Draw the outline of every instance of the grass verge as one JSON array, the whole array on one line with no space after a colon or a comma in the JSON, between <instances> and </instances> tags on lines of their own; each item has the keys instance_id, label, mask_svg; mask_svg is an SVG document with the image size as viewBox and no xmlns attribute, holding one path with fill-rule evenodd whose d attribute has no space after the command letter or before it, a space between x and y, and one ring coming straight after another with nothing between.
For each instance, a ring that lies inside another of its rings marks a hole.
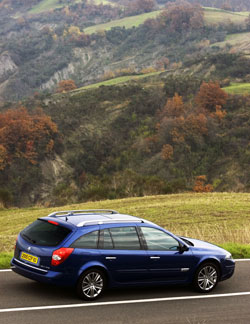
<instances>
[{"instance_id":1,"label":"grass verge","mask_svg":"<svg viewBox=\"0 0 250 324\"><path fill-rule=\"evenodd\" d=\"M13 253L11 252L12 253L8 252L10 253L5 252L7 253L0 253L0 269L6 269L10 268L10 262L13 256Z\"/></svg>"}]
</instances>

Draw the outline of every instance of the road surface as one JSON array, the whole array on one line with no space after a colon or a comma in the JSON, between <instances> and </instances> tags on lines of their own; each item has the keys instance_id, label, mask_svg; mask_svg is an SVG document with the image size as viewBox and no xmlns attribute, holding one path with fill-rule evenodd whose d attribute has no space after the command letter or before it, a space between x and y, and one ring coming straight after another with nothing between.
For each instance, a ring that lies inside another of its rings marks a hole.
<instances>
[{"instance_id":1,"label":"road surface","mask_svg":"<svg viewBox=\"0 0 250 324\"><path fill-rule=\"evenodd\" d=\"M95 302L89 303L82 301L77 297L72 289L50 286L31 281L10 271L0 271L0 324L51 324L85 323L94 324L99 323L103 324L138 323L163 324L167 323L182 324L220 324L224 323L231 324L250 324L250 260L237 261L234 276L229 280L219 283L215 290L209 294L200 294L194 291L189 287L169 287L121 289L107 291L104 296Z\"/></svg>"}]
</instances>

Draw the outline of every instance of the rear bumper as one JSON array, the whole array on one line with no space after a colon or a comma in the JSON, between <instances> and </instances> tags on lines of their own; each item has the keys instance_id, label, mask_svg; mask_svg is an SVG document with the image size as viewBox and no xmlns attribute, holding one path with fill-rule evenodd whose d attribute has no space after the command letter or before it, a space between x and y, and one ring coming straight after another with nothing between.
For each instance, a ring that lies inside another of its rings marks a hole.
<instances>
[{"instance_id":1,"label":"rear bumper","mask_svg":"<svg viewBox=\"0 0 250 324\"><path fill-rule=\"evenodd\" d=\"M72 277L68 276L61 272L51 271L52 270L47 270L29 265L15 258L14 257L11 261L11 267L12 271L27 278L40 282L45 283L67 286L73 286L74 284Z\"/></svg>"}]
</instances>

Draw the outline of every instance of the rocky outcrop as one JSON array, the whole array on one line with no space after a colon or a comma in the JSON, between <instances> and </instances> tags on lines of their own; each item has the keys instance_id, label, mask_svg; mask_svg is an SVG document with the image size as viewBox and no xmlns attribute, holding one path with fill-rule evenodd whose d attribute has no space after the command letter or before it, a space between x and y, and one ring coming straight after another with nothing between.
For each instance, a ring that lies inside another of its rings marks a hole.
<instances>
[{"instance_id":1,"label":"rocky outcrop","mask_svg":"<svg viewBox=\"0 0 250 324\"><path fill-rule=\"evenodd\" d=\"M10 56L8 52L3 52L0 56L0 81L3 81L18 69L17 65L14 62Z\"/></svg>"},{"instance_id":2,"label":"rocky outcrop","mask_svg":"<svg viewBox=\"0 0 250 324\"><path fill-rule=\"evenodd\" d=\"M74 58L73 58L71 63L68 64L68 66L59 71L56 72L47 82L43 83L40 87L41 90L49 89L50 90L58 84L61 80L74 79L79 74L81 70L83 70L92 57L92 51L88 49L75 48L74 51Z\"/></svg>"}]
</instances>

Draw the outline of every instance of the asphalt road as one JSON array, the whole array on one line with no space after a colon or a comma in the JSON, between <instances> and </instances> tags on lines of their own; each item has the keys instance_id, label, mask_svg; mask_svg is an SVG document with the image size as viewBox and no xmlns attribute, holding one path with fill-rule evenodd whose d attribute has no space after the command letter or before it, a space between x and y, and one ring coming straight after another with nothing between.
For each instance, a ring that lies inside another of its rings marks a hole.
<instances>
[{"instance_id":1,"label":"asphalt road","mask_svg":"<svg viewBox=\"0 0 250 324\"><path fill-rule=\"evenodd\" d=\"M73 290L64 288L45 285L29 280L9 271L0 271L0 324L7 324L42 324L87 323L92 324L99 323L103 324L138 323L150 323L201 324L220 323L235 324L250 324L250 261L237 261L236 270L232 278L219 284L213 292L205 295L194 292L190 287L173 287L121 289L107 291L103 297L93 303L87 303L78 299Z\"/></svg>"}]
</instances>

